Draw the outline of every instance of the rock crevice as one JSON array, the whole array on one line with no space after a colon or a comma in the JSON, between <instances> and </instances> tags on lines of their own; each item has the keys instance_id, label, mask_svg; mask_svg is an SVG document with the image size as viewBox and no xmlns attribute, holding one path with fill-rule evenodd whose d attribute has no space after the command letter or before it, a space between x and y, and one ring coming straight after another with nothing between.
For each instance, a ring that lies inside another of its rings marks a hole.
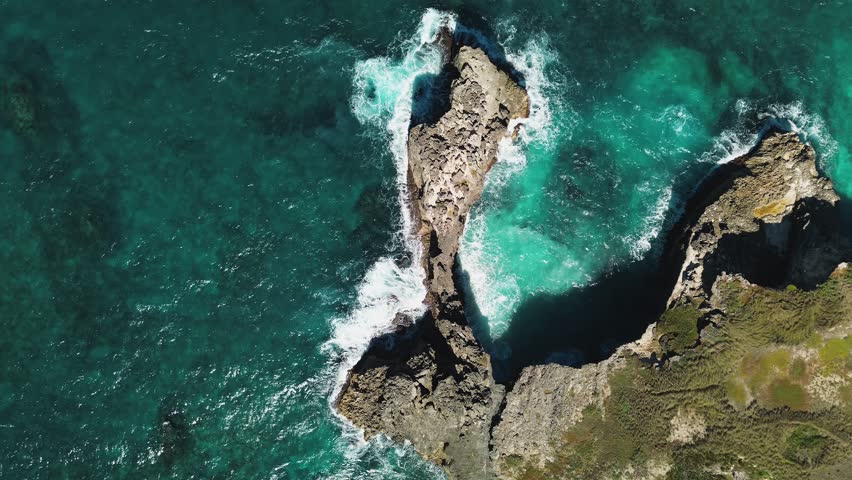
<instances>
[{"instance_id":1,"label":"rock crevice","mask_svg":"<svg viewBox=\"0 0 852 480\"><path fill-rule=\"evenodd\" d=\"M824 219L839 200L829 180L818 173L813 150L791 132L769 131L751 152L717 169L696 191L670 235L662 266L671 273L672 290L662 317L638 341L621 346L608 360L578 368L552 364L525 367L509 393L494 380L491 360L465 319L463 300L456 277L457 248L470 210L482 194L486 175L497 160L498 145L511 134L512 121L529 115L528 98L524 89L477 48L454 45L446 31L437 40L447 54L455 52L440 78L449 80L449 102L442 105L439 119L411 126L408 141L408 186L416 236L420 238L428 309L424 317L374 340L360 361L352 369L337 401L337 410L364 431L366 438L382 433L398 441L410 441L417 453L443 467L452 479L516 478L519 465L541 469L559 455L560 436L581 422L589 410L605 416L607 400L613 390L612 379L629 364L663 369L701 343L702 327L725 320L714 286L721 279L737 278L771 287L794 285L808 289L823 281L849 249ZM689 443L704 436L704 419L691 410L679 410L672 422L671 442Z\"/></svg>"},{"instance_id":2,"label":"rock crevice","mask_svg":"<svg viewBox=\"0 0 852 480\"><path fill-rule=\"evenodd\" d=\"M724 321L726 313L717 292L719 279L744 278L754 282L772 277L774 286L811 285L825 281L841 260L850 254L849 245L832 230L830 217L839 198L833 190L831 182L817 171L814 152L793 132L770 131L751 152L719 168L699 187L687 206L686 212L670 234L665 262L678 271L666 310L657 323L651 325L640 340L620 347L610 359L578 368L558 365L531 366L524 369L511 391L507 393L501 420L492 431L492 461L498 478L517 478L517 465L541 469L561 454L562 435L581 422L587 409L592 408L606 415L605 404L613 387L612 381L631 359L659 368L668 368L668 363L700 343L703 325Z\"/></svg>"},{"instance_id":3,"label":"rock crevice","mask_svg":"<svg viewBox=\"0 0 852 480\"><path fill-rule=\"evenodd\" d=\"M408 133L408 184L417 235L422 243L422 263L425 273L427 314L413 325L375 340L361 359L352 369L337 401L337 410L364 431L367 438L382 433L398 441L408 440L423 457L444 467L451 478L478 479L492 477L488 452L491 424L503 397L504 388L494 382L490 358L474 335L464 316L463 299L454 276L459 241L470 209L481 195L487 173L497 160L498 144L511 133L508 128L512 120L527 117L529 108L526 92L504 72L498 69L481 49L461 45L445 69L453 69L449 108L434 124L414 125ZM447 45L448 32L442 32L438 42L448 53L456 49Z\"/></svg>"}]
</instances>

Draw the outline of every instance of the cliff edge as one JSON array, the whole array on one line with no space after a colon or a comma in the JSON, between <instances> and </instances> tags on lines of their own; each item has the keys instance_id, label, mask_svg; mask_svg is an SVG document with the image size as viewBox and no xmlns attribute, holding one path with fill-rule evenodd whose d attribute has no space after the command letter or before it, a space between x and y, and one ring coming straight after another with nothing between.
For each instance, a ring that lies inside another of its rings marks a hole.
<instances>
[{"instance_id":1,"label":"cliff edge","mask_svg":"<svg viewBox=\"0 0 852 480\"><path fill-rule=\"evenodd\" d=\"M398 441L409 440L419 454L445 468L450 478L477 479L490 477L489 430L504 393L503 387L494 382L489 357L475 337L464 316L463 302L454 273L459 241L471 206L480 198L487 173L496 161L499 142L512 133L508 129L511 120L528 116L527 93L508 75L496 67L482 50L461 45L444 72L452 78L449 109L433 124L414 125L410 130L408 141L408 166L409 188L416 232L422 243L422 263L426 273L427 313L413 325L375 339L360 361L353 367L337 400L337 410L370 437L382 433ZM438 40L448 54L455 48L443 31Z\"/></svg>"},{"instance_id":2,"label":"cliff edge","mask_svg":"<svg viewBox=\"0 0 852 480\"><path fill-rule=\"evenodd\" d=\"M830 219L838 199L829 180L818 173L814 152L793 133L770 131L751 152L719 168L698 188L670 237L667 260L677 273L666 311L639 341L622 346L609 360L576 368L558 365L527 366L509 393L492 434L492 458L498 478L669 479L843 478L852 471L849 425L852 420L852 271L841 260L849 258L848 241L835 235Z\"/></svg>"}]
</instances>

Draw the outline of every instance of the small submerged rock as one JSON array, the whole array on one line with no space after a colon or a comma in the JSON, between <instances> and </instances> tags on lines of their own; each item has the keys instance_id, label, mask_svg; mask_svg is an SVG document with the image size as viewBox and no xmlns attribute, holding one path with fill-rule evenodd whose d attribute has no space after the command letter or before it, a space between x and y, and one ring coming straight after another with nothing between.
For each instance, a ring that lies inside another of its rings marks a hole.
<instances>
[{"instance_id":1,"label":"small submerged rock","mask_svg":"<svg viewBox=\"0 0 852 480\"><path fill-rule=\"evenodd\" d=\"M37 113L35 93L35 87L30 80L16 71L7 67L0 67L0 119L17 134L28 140L32 140L35 135Z\"/></svg>"},{"instance_id":2,"label":"small submerged rock","mask_svg":"<svg viewBox=\"0 0 852 480\"><path fill-rule=\"evenodd\" d=\"M185 414L181 408L177 406L168 406L164 404L158 413L158 440L160 451L160 457L162 461L166 466L170 466L189 451L191 441L188 421Z\"/></svg>"}]
</instances>

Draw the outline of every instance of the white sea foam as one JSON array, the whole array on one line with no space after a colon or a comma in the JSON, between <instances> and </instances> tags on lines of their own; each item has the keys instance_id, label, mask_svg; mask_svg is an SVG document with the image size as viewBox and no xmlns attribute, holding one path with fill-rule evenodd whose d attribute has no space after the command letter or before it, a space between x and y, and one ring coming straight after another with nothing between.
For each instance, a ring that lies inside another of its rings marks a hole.
<instances>
[{"instance_id":1,"label":"white sea foam","mask_svg":"<svg viewBox=\"0 0 852 480\"><path fill-rule=\"evenodd\" d=\"M490 333L494 338L500 336L508 327L511 314L517 307L522 295L517 279L503 268L504 259L496 258L496 250L487 240L488 229L486 223L486 215L484 214L471 215L467 222L465 235L460 247L460 259L462 267L468 276L470 289L468 293L473 296L480 313L488 322Z\"/></svg>"},{"instance_id":2,"label":"white sea foam","mask_svg":"<svg viewBox=\"0 0 852 480\"><path fill-rule=\"evenodd\" d=\"M353 366L365 349L371 339L383 332L399 312L415 316L422 314L424 310L422 301L425 296L422 273L418 267L401 268L390 258L382 258L370 268L358 288L356 309L347 317L334 322L332 339L328 343L343 355L340 367L334 395L338 394L349 368Z\"/></svg>"},{"instance_id":3,"label":"white sea foam","mask_svg":"<svg viewBox=\"0 0 852 480\"><path fill-rule=\"evenodd\" d=\"M755 102L744 99L740 99L733 105L738 118L734 126L725 130L714 139L711 149L701 155L701 161L723 164L747 153L755 146L767 129L774 126L783 130L794 131L800 134L805 142L814 147L823 167L837 152L837 142L828 134L824 121L817 115L807 111L801 102L785 104L771 104L761 107ZM641 233L626 238L625 242L629 246L631 255L635 259L641 259L652 247L652 242L659 234L664 226L667 210L672 203L672 190L670 186L662 192L650 214L644 219ZM642 185L639 190L648 189L650 185ZM760 125L759 129L755 131L755 125Z\"/></svg>"},{"instance_id":4,"label":"white sea foam","mask_svg":"<svg viewBox=\"0 0 852 480\"><path fill-rule=\"evenodd\" d=\"M665 223L666 215L669 209L671 202L673 191L670 185L660 193L652 210L643 220L640 233L626 238L625 242L629 249L631 257L636 260L641 260L651 250L653 240L657 238ZM650 183L646 182L638 187L638 191L649 192L654 188Z\"/></svg>"},{"instance_id":5,"label":"white sea foam","mask_svg":"<svg viewBox=\"0 0 852 480\"><path fill-rule=\"evenodd\" d=\"M434 479L441 479L446 478L445 473L435 464L422 462L408 442L401 444L395 442L383 436L379 436L368 442L362 442L348 445L344 452L345 462L341 469L326 479L329 480L403 480L411 478L412 463L416 463L417 470L430 471ZM368 470L361 466L362 462L370 464Z\"/></svg>"},{"instance_id":6,"label":"white sea foam","mask_svg":"<svg viewBox=\"0 0 852 480\"><path fill-rule=\"evenodd\" d=\"M772 104L757 115L759 119L772 121L781 128L797 132L803 139L807 143L815 149L821 166L825 168L838 152L838 143L830 134L824 120L818 115L807 110L801 101L787 104Z\"/></svg>"},{"instance_id":7,"label":"white sea foam","mask_svg":"<svg viewBox=\"0 0 852 480\"><path fill-rule=\"evenodd\" d=\"M734 104L738 119L734 126L723 131L714 141L712 148L701 156L703 160L720 164L726 163L745 154L756 145L766 129L774 126L783 130L797 132L805 142L814 148L821 166L825 169L838 151L838 144L829 133L825 123L820 116L807 110L801 102L796 102L784 104L774 103L762 107L759 102L740 99ZM756 132L753 125L761 123L761 129Z\"/></svg>"},{"instance_id":8,"label":"white sea foam","mask_svg":"<svg viewBox=\"0 0 852 480\"><path fill-rule=\"evenodd\" d=\"M561 87L565 83L560 79L549 78L546 73L548 65L557 61L556 52L550 48L549 40L544 34L527 42L517 51L511 48L516 30L510 23L498 24L499 40L506 47L505 58L512 66L523 75L530 104L530 115L526 118L513 120L507 130L512 131L520 124L519 138L515 141L508 137L502 140L498 149L498 161L487 176L485 190L480 204L475 207L468 220L459 250L462 267L468 276L471 295L480 313L488 322L490 333L493 338L499 337L508 327L511 316L522 300L522 292L517 278L502 266L511 260L501 258L499 246L487 241L491 232L486 221L494 203L498 202L508 182L527 167L527 154L531 146L542 147L543 152L549 150L556 134L570 135L576 117L571 110L558 103L554 105L548 92ZM554 119L558 115L562 124L554 126Z\"/></svg>"},{"instance_id":9,"label":"white sea foam","mask_svg":"<svg viewBox=\"0 0 852 480\"><path fill-rule=\"evenodd\" d=\"M412 220L408 206L406 141L412 106L412 89L417 76L428 73L437 74L441 67L441 52L432 44L441 26L455 28L455 15L429 9L425 13L415 34L397 45L398 56L373 58L357 63L353 80L355 92L350 103L353 113L362 124L379 132L382 140L386 141L397 168L397 182L402 219L398 231L398 240L415 260L403 268L391 257L382 258L371 267L358 287L356 307L346 316L332 320L332 338L323 345L323 351L332 356L333 383L329 399L330 405L340 393L348 371L357 362L373 338L387 331L397 314L404 313L416 318L424 313L425 288L423 282L425 275L419 261L420 244L412 234ZM362 437L353 426L339 416L349 437L361 446L348 453L355 455L364 450Z\"/></svg>"},{"instance_id":10,"label":"white sea foam","mask_svg":"<svg viewBox=\"0 0 852 480\"><path fill-rule=\"evenodd\" d=\"M408 201L407 182L407 159L406 142L412 107L412 88L417 77L424 74L438 74L441 68L442 52L433 43L439 30L445 26L452 30L456 29L456 18L454 14L427 9L414 36L403 40L396 48L402 56L401 61L391 57L372 58L356 64L353 82L355 89L351 102L352 112L362 124L383 128L397 168L397 182L399 194L399 203L402 207L401 239L411 253L418 253L419 243L410 233L412 221L410 211L406 206Z\"/></svg>"}]
</instances>

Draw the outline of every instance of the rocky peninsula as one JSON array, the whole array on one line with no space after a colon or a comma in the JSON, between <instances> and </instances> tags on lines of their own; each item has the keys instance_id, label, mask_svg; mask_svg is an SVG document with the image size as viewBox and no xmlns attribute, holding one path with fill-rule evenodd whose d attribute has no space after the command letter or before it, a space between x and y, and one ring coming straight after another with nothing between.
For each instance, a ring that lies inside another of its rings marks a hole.
<instances>
[{"instance_id":1,"label":"rocky peninsula","mask_svg":"<svg viewBox=\"0 0 852 480\"><path fill-rule=\"evenodd\" d=\"M444 467L452 478L488 478L492 476L489 458L490 428L505 390L493 380L490 357L477 340L464 315L463 301L455 274L458 245L469 210L481 195L487 173L496 161L499 142L512 133L508 130L511 120L526 117L529 109L526 92L506 73L497 68L481 49L453 44L446 30L438 39L449 61L444 74L452 78L449 108L436 123L415 125L410 128L408 143L408 170L410 201L418 236L422 244L422 262L426 277L428 313L410 327L375 340L362 358L352 369L337 402L337 410L364 431L367 438L382 432L398 441L408 440L422 456Z\"/></svg>"},{"instance_id":2,"label":"rocky peninsula","mask_svg":"<svg viewBox=\"0 0 852 480\"><path fill-rule=\"evenodd\" d=\"M849 242L832 231L830 219L838 199L829 180L818 172L814 152L795 134L771 129L749 153L717 169L696 189L680 221L670 233L662 264L671 271L671 293L664 314L635 342L622 346L607 360L577 368L556 364L527 366L509 389L495 382L490 358L468 324L455 270L458 242L471 206L480 198L487 173L496 160L499 141L510 134L510 121L528 115L528 99L523 88L479 49L453 43L445 34L439 42L445 47L451 81L449 109L435 122L411 126L408 142L410 203L423 253L428 310L423 318L374 340L360 361L353 367L337 401L337 410L371 437L380 433L411 444L420 455L444 468L451 479L548 479L844 478L852 472L852 271L843 261L851 259Z\"/></svg>"},{"instance_id":3,"label":"rocky peninsula","mask_svg":"<svg viewBox=\"0 0 852 480\"><path fill-rule=\"evenodd\" d=\"M839 260L851 258L848 240L835 235L830 218L838 199L829 180L818 173L813 150L801 142L797 134L772 130L749 153L719 168L696 190L682 218L669 237L668 262L676 262L677 273L666 311L638 341L622 346L607 360L577 368L552 364L526 367L510 391L492 433L491 453L497 476L504 479L599 478L662 479L835 478L831 472L849 472L852 449L848 440L852 404L852 371L848 357L852 340L852 270Z\"/></svg>"}]
</instances>

